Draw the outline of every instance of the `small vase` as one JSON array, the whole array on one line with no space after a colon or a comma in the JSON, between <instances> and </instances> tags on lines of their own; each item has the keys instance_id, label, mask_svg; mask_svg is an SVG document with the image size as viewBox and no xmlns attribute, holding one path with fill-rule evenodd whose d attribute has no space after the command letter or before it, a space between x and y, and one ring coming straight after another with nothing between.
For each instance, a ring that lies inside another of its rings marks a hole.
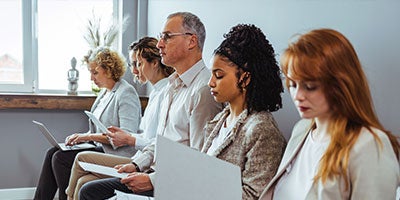
<instances>
[{"instance_id":1,"label":"small vase","mask_svg":"<svg viewBox=\"0 0 400 200\"><path fill-rule=\"evenodd\" d=\"M94 83L92 81L91 89L93 93L97 96L101 89Z\"/></svg>"}]
</instances>

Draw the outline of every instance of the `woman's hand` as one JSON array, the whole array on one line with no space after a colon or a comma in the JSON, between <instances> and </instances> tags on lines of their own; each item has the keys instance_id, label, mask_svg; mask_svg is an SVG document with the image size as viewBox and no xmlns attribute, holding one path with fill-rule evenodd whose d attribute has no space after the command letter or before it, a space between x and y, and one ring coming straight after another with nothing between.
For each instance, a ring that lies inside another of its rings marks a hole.
<instances>
[{"instance_id":1,"label":"woman's hand","mask_svg":"<svg viewBox=\"0 0 400 200\"><path fill-rule=\"evenodd\" d=\"M111 132L106 134L110 139L112 142L114 146L119 147L127 145L134 146L136 141L136 138L131 135L120 128L112 126L107 129Z\"/></svg>"},{"instance_id":2,"label":"woman's hand","mask_svg":"<svg viewBox=\"0 0 400 200\"><path fill-rule=\"evenodd\" d=\"M76 133L71 135L66 138L66 142L65 142L67 146L71 146L81 143L85 142L90 141L90 133Z\"/></svg>"}]
</instances>

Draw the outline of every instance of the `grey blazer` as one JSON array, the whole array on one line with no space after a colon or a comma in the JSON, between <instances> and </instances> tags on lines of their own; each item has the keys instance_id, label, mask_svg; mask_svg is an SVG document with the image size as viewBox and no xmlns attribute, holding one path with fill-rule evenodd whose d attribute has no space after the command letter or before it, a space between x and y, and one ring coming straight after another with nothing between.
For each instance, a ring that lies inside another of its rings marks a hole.
<instances>
[{"instance_id":1,"label":"grey blazer","mask_svg":"<svg viewBox=\"0 0 400 200\"><path fill-rule=\"evenodd\" d=\"M262 191L275 174L280 162L285 149L286 141L279 129L271 113L267 112L256 112L249 115L246 109L240 115L237 122L222 144L216 150L213 156L241 167L242 183L242 199L249 200L258 199ZM205 126L205 130L207 138L203 147L202 152L207 152L211 145L213 140L219 133L220 129L230 112L229 107L227 107Z\"/></svg>"},{"instance_id":2,"label":"grey blazer","mask_svg":"<svg viewBox=\"0 0 400 200\"><path fill-rule=\"evenodd\" d=\"M116 126L121 128L126 131L135 133L139 128L140 121L141 117L141 107L139 98L137 93L133 86L124 80L122 79L116 83L111 91L111 95L107 104L103 110L101 111L101 115L99 119L106 127L111 126ZM137 152L133 146L125 146L114 149L111 145L107 144L102 144L104 152L107 153L127 157L131 157ZM91 113L96 109L98 109L97 106L104 95L107 89L102 89L98 95L91 109ZM89 129L91 133L101 132L95 126L89 119Z\"/></svg>"},{"instance_id":3,"label":"grey blazer","mask_svg":"<svg viewBox=\"0 0 400 200\"><path fill-rule=\"evenodd\" d=\"M348 182L351 184L349 190L345 190L345 183L343 178L335 178L327 180L324 184L320 181L313 183L305 198L307 200L346 200L350 199L359 200L373 200L377 199L388 200L394 200L396 195L396 189L400 182L399 164L397 160L388 138L382 131L376 129L372 129L378 136L382 142L382 147L381 149L370 132L365 128L363 128L358 139L350 151L348 171ZM273 195L274 189L279 180L289 167L302 147L310 131L311 125L310 120L302 119L295 126L277 173L262 193L260 200L269 200L273 199Z\"/></svg>"}]
</instances>

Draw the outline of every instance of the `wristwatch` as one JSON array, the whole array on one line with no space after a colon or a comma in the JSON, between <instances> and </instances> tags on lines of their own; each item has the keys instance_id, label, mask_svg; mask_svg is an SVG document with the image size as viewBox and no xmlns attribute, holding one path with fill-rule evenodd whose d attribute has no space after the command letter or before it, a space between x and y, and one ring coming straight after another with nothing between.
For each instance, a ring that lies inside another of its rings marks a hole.
<instances>
[{"instance_id":1,"label":"wristwatch","mask_svg":"<svg viewBox=\"0 0 400 200\"><path fill-rule=\"evenodd\" d=\"M134 162L131 163L135 166L136 172L140 172L141 171L137 164Z\"/></svg>"}]
</instances>

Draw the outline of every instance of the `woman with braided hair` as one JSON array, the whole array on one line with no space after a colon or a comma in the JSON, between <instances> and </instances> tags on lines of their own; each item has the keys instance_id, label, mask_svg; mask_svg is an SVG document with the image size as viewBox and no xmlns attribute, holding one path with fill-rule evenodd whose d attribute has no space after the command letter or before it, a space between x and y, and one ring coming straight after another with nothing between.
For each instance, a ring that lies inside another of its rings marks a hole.
<instances>
[{"instance_id":1,"label":"woman with braided hair","mask_svg":"<svg viewBox=\"0 0 400 200\"><path fill-rule=\"evenodd\" d=\"M229 33L224 35L225 39L214 52L212 67L212 75L209 81L211 92L217 102L227 103L227 107L205 126L207 138L203 147L202 152L239 166L242 174L242 196L244 200L258 199L263 189L275 174L284 151L286 142L277 125L271 113L282 107L281 98L283 88L280 76L280 71L276 61L273 48L261 30L253 25L239 24L231 29Z\"/></svg>"}]
</instances>

